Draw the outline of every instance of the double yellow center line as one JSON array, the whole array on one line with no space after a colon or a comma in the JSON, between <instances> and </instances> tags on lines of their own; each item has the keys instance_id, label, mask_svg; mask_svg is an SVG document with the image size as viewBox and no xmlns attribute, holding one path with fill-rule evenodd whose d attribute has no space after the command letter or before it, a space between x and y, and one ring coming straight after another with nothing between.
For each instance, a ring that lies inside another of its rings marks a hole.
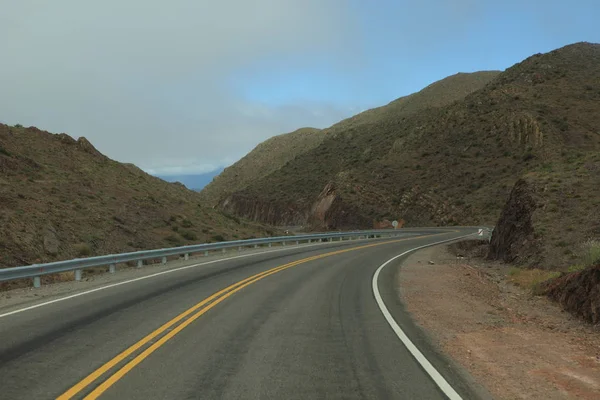
<instances>
[{"instance_id":1,"label":"double yellow center line","mask_svg":"<svg viewBox=\"0 0 600 400\"><path fill-rule=\"evenodd\" d=\"M310 257L279 266L257 274L235 283L215 293L169 321L100 367L57 398L59 400L71 399L99 379L100 377L161 335L160 339L156 341L111 375L85 397L86 400L96 399L151 354L205 313L227 298L246 287L266 277L297 265L323 258L352 251L413 239L439 235L421 236L389 241L354 247L349 249L339 250Z\"/></svg>"}]
</instances>

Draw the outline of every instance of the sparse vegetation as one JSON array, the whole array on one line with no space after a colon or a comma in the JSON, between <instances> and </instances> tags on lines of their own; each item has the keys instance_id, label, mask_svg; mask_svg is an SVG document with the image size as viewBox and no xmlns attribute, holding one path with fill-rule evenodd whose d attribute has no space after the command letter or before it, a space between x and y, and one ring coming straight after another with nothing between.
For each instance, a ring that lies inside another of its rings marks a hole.
<instances>
[{"instance_id":1,"label":"sparse vegetation","mask_svg":"<svg viewBox=\"0 0 600 400\"><path fill-rule=\"evenodd\" d=\"M508 273L510 282L518 286L531 291L532 294L537 295L542 295L542 290L541 285L542 283L560 276L560 272L537 269L523 269L516 267L511 267Z\"/></svg>"},{"instance_id":2,"label":"sparse vegetation","mask_svg":"<svg viewBox=\"0 0 600 400\"><path fill-rule=\"evenodd\" d=\"M73 139L65 134L54 135L34 128L16 128L0 124L0 175L2 216L10 216L0 226L1 247L0 268L12 266L147 249L178 246L188 242L175 231L185 229L188 240L206 241L213 235L232 235L231 225L218 211L206 206L200 207L201 198L197 193L176 185L172 185L148 175L135 166L112 161L96 151L88 141ZM241 220L235 229L239 235L266 236L266 229L261 225ZM59 241L54 251L46 251L44 238ZM203 232L209 222L211 231Z\"/></svg>"},{"instance_id":3,"label":"sparse vegetation","mask_svg":"<svg viewBox=\"0 0 600 400\"><path fill-rule=\"evenodd\" d=\"M240 216L280 225L295 224L315 224L312 209L326 185L332 184L336 201L326 216L329 229L371 228L381 215L404 219L409 226L462 224L467 225L495 225L505 203L519 178L526 177L531 183L531 194L539 204L532 216L533 231L526 242L531 254L515 261L529 267L566 269L575 262L572 246L598 230L594 217L575 222L576 216L590 216L600 214L600 186L597 179L600 164L596 158L600 152L600 113L588 112L599 108L584 86L600 80L600 45L581 43L520 62L499 75L492 73L490 86L464 83L478 75L463 75L461 84L448 78L409 98L429 107L404 107L410 99L402 98L383 107L360 114L324 130L327 136L317 147L299 154L291 161L265 176L255 179L244 189L231 193L225 211ZM447 90L454 91L456 97L449 101L428 97ZM554 76L555 70L567 71L563 80ZM372 156L367 160L362 156L367 148ZM564 228L575 224L578 228L568 231ZM469 90L456 90L462 85ZM324 229L322 224L313 229Z\"/></svg>"}]
</instances>

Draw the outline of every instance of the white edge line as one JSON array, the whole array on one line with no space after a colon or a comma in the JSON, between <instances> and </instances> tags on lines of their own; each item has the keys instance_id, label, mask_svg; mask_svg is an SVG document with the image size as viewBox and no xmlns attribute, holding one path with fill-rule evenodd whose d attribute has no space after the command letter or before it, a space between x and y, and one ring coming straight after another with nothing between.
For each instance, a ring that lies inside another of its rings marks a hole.
<instances>
[{"instance_id":1,"label":"white edge line","mask_svg":"<svg viewBox=\"0 0 600 400\"><path fill-rule=\"evenodd\" d=\"M97 288L56 299L44 302L27 307L0 314L0 318L6 317L12 315L49 305L96 292L123 285L147 279L180 271L201 266L248 257L272 253L295 249L325 245L338 242L323 242L321 243L307 244L296 247L289 247L273 250L242 255L200 263L189 265L168 270L112 284L110 284ZM406 236L408 237L415 236L409 234ZM357 242L360 240L356 240L352 242Z\"/></svg>"},{"instance_id":2,"label":"white edge line","mask_svg":"<svg viewBox=\"0 0 600 400\"><path fill-rule=\"evenodd\" d=\"M477 233L432 243L414 248L396 256L387 261L377 269L373 276L372 283L372 287L375 299L382 313L390 326L407 349L433 380L445 395L451 400L462 400L461 397L427 359L408 337L395 320L384 303L379 291L377 282L380 274L384 267L399 258L407 254L420 249L456 240L475 235Z\"/></svg>"}]
</instances>

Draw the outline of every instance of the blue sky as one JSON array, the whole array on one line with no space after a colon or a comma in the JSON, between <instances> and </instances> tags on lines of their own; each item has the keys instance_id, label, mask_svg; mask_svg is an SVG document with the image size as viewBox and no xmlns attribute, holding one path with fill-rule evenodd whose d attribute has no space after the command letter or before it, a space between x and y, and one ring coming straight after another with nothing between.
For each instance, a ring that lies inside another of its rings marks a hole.
<instances>
[{"instance_id":1,"label":"blue sky","mask_svg":"<svg viewBox=\"0 0 600 400\"><path fill-rule=\"evenodd\" d=\"M232 76L235 88L240 89L250 99L272 104L280 104L297 100L330 102L350 107L371 107L383 104L403 95L412 93L435 81L458 72L504 69L538 52L545 52L579 41L600 41L600 2L589 0L567 2L557 0L541 1L435 1L427 0L423 2L386 0L370 1L353 0L352 7L358 21L360 39L356 45L356 51L363 59L343 71L331 54L317 55L303 66L303 55L298 56L298 67L293 60L258 60L255 71L245 69Z\"/></svg>"},{"instance_id":2,"label":"blue sky","mask_svg":"<svg viewBox=\"0 0 600 400\"><path fill-rule=\"evenodd\" d=\"M18 2L0 0L0 54L4 55L0 83L0 121L86 137L112 159L134 163L152 173L171 175L203 173L232 163L268 137L307 125L323 128L363 110L388 103L454 73L506 68L537 52L545 52L579 41L600 42L600 2L591 0L558 1L524 0L519 1L445 0L399 1L385 0L172 0L168 2L153 0L106 0L101 2L22 0Z\"/></svg>"}]
</instances>

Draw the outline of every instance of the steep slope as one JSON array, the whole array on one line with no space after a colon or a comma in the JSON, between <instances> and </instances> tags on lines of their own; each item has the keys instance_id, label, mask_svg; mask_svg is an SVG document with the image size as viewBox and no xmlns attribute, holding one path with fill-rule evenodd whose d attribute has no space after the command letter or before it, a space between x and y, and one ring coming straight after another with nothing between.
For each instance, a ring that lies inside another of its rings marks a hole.
<instances>
[{"instance_id":1,"label":"steep slope","mask_svg":"<svg viewBox=\"0 0 600 400\"><path fill-rule=\"evenodd\" d=\"M495 224L513 185L525 172L550 173L559 186L576 174L583 187L593 187L600 174L596 173L595 157L600 151L600 44L579 43L543 55L538 54L510 68L481 89L450 105L422 110L407 116L390 113L367 124L345 129L327 137L321 145L301 155L277 171L228 197L221 204L225 210L256 220L276 224L309 224L318 229L370 227L381 219L404 219L408 225L446 224ZM582 191L580 200L569 203L570 213L583 215L600 215L597 198L587 196ZM565 202L558 202L554 208L560 211ZM553 224L551 215L544 214L548 224ZM322 206L324 200L331 205L325 212ZM590 222L581 231L590 232ZM589 174L577 172L589 167ZM311 211L319 209L318 216Z\"/></svg>"},{"instance_id":2,"label":"steep slope","mask_svg":"<svg viewBox=\"0 0 600 400\"><path fill-rule=\"evenodd\" d=\"M395 100L384 106L368 110L335 124L327 129L327 133L335 133L353 129L361 125L376 123L383 119L404 117L425 109L445 106L463 98L473 92L480 89L499 75L501 71L481 71L472 73L459 73L435 82L418 92Z\"/></svg>"},{"instance_id":3,"label":"steep slope","mask_svg":"<svg viewBox=\"0 0 600 400\"><path fill-rule=\"evenodd\" d=\"M312 150L321 144L328 136L335 137L341 132L355 130L359 127L363 127L362 131L367 132L366 126L391 116L407 116L420 110L432 107L440 107L451 103L482 87L498 75L500 71L484 71L469 74L461 73L451 76L430 85L421 91L395 100L387 105L365 111L357 115L339 122L329 128L322 130L303 128L291 133L276 136L260 144L252 151L239 161L227 169L202 191L203 198L211 204L215 204L230 194L241 190L276 171L295 158Z\"/></svg>"},{"instance_id":4,"label":"steep slope","mask_svg":"<svg viewBox=\"0 0 600 400\"><path fill-rule=\"evenodd\" d=\"M22 265L76 257L172 246L261 235L265 235L265 229L257 224L240 223L239 219L225 215L202 205L198 194L179 184L172 184L151 176L132 165L115 162L102 155L84 137L76 140L65 134L54 135L35 128L10 127L0 124L0 267Z\"/></svg>"},{"instance_id":5,"label":"steep slope","mask_svg":"<svg viewBox=\"0 0 600 400\"><path fill-rule=\"evenodd\" d=\"M302 128L293 132L273 137L259 144L247 155L231 166L227 168L201 191L202 200L213 206L219 199L231 193L243 189L253 182L275 171L296 157L319 145L325 137L324 131L313 128Z\"/></svg>"}]
</instances>

